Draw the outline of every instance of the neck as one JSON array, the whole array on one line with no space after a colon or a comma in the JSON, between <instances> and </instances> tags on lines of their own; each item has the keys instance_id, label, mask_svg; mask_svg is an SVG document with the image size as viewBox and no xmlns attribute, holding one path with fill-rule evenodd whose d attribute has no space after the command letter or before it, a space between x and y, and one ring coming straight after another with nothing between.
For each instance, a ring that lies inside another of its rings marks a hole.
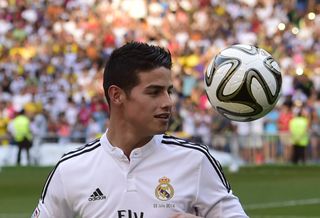
<instances>
[{"instance_id":1,"label":"neck","mask_svg":"<svg viewBox=\"0 0 320 218\"><path fill-rule=\"evenodd\" d=\"M113 125L111 120L110 119L109 127L107 133L107 137L112 146L118 147L121 149L128 158L129 159L131 152L136 148L142 147L143 146L152 139L153 136L151 136L141 135L141 132L134 131L134 129L130 127L129 129L127 125L122 125L118 123L115 125Z\"/></svg>"}]
</instances>

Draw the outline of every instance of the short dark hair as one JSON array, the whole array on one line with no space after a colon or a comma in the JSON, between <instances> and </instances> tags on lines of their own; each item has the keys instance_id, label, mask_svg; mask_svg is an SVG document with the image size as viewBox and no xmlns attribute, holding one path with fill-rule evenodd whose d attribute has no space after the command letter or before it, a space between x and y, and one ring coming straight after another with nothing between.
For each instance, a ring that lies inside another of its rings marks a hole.
<instances>
[{"instance_id":1,"label":"short dark hair","mask_svg":"<svg viewBox=\"0 0 320 218\"><path fill-rule=\"evenodd\" d=\"M115 85L119 87L124 90L126 94L130 94L130 91L139 83L138 76L139 73L142 72L150 71L156 68L164 67L171 70L172 64L171 55L169 51L159 46L150 45L146 43L138 42L128 42L128 43L119 48L115 49L112 53L107 62L104 71L103 86L106 99L110 107L110 100L108 94L108 90L111 85Z\"/></svg>"}]
</instances>

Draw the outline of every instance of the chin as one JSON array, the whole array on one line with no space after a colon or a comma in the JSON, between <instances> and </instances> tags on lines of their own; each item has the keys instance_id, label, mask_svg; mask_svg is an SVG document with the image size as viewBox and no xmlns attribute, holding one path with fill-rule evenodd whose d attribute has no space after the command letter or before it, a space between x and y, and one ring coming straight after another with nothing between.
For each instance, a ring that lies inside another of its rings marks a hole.
<instances>
[{"instance_id":1,"label":"chin","mask_svg":"<svg viewBox=\"0 0 320 218\"><path fill-rule=\"evenodd\" d=\"M162 134L163 134L169 129L166 127L164 128L159 128L156 132L155 130L155 135Z\"/></svg>"},{"instance_id":2,"label":"chin","mask_svg":"<svg viewBox=\"0 0 320 218\"><path fill-rule=\"evenodd\" d=\"M149 135L154 135L163 134L167 131L169 126L167 122L166 123L162 122L162 123L158 124L160 123L155 123L155 124L151 126L150 124L148 127L149 128L144 128L144 133L149 133Z\"/></svg>"}]
</instances>

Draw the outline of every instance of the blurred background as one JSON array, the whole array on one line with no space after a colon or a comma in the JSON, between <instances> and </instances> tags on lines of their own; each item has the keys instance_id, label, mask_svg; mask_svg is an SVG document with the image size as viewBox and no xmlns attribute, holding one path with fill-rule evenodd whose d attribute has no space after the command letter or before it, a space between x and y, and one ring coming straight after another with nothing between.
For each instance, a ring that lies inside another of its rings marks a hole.
<instances>
[{"instance_id":1,"label":"blurred background","mask_svg":"<svg viewBox=\"0 0 320 218\"><path fill-rule=\"evenodd\" d=\"M172 97L176 103L169 131L172 134L208 145L218 160L232 172L238 170L239 166L250 171L250 167L274 165L278 166L292 166L292 140L295 134L289 131L289 123L301 110L308 123L307 142L302 145L306 152L306 160L293 164L294 170L302 169L306 172L313 168L311 181L316 183L301 184L306 187L315 187L320 180L320 126L320 0L241 0L237 1L203 0L112 0L0 0L0 166L4 167L0 179L4 180L4 172L9 169L23 174L22 169L13 168L18 165L32 166L24 169L36 170L35 166L53 166L61 155L71 149L100 136L108 125L108 109L102 87L103 68L109 56L114 49L129 41L140 41L153 43L168 48L172 54L173 62L173 80L176 91ZM221 49L235 43L252 44L267 50L278 61L282 71L282 95L275 109L261 119L251 122L233 122L222 117L213 110L207 99L203 86L204 71L208 63ZM14 120L23 110L30 123L30 133L32 140L29 156L23 148L20 154L14 134ZM320 193L314 192L318 197L309 197L310 205L320 206ZM275 215L272 217L320 217L319 208L314 214L294 216ZM39 176L44 183L44 174L33 174ZM300 164L311 167L305 168L294 164ZM243 177L246 184L250 177ZM299 171L291 175L302 175ZM277 201L273 195L269 200ZM41 184L36 193L41 191ZM230 175L231 180L236 175ZM6 202L4 197L0 202ZM7 213L4 217L10 217Z\"/></svg>"},{"instance_id":2,"label":"blurred background","mask_svg":"<svg viewBox=\"0 0 320 218\"><path fill-rule=\"evenodd\" d=\"M277 163L285 163L290 161L291 153L291 145L288 125L291 118L297 115L297 111L302 108L309 119L309 142L307 148L307 161L316 163L320 161L320 28L319 1L292 0L288 1L262 0L223 1L213 0L184 0L180 1L132 0L115 1L83 0L30 1L14 0L10 1L0 0L0 128L0 144L4 149L16 144L9 123L24 109L30 121L33 140L30 164L37 164L41 158L37 154L42 144L49 143L62 147L71 143L84 143L95 138L105 131L108 124L108 107L105 100L102 87L103 68L112 50L131 40L148 42L170 48L173 58L173 75L176 92L173 96L176 106L169 132L204 143L219 151L232 152L248 164ZM254 44L270 52L281 66L283 79L282 95L276 108L265 117L254 122L239 123L230 121L217 114L209 104L203 88L204 70L210 60L222 49L234 43ZM2 162L15 162L11 156L14 152L9 152L6 159L1 155Z\"/></svg>"}]
</instances>

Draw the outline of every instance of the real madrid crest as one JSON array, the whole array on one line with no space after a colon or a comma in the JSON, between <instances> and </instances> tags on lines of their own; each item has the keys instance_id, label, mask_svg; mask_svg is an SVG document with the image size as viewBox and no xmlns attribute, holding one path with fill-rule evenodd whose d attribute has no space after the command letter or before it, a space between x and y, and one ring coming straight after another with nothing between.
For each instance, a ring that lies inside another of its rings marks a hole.
<instances>
[{"instance_id":1,"label":"real madrid crest","mask_svg":"<svg viewBox=\"0 0 320 218\"><path fill-rule=\"evenodd\" d=\"M158 199L162 201L166 201L170 199L174 196L174 190L171 184L168 183L170 183L170 179L166 177L163 177L159 179L159 183L161 183L156 187L155 191L155 195L157 198Z\"/></svg>"}]
</instances>

